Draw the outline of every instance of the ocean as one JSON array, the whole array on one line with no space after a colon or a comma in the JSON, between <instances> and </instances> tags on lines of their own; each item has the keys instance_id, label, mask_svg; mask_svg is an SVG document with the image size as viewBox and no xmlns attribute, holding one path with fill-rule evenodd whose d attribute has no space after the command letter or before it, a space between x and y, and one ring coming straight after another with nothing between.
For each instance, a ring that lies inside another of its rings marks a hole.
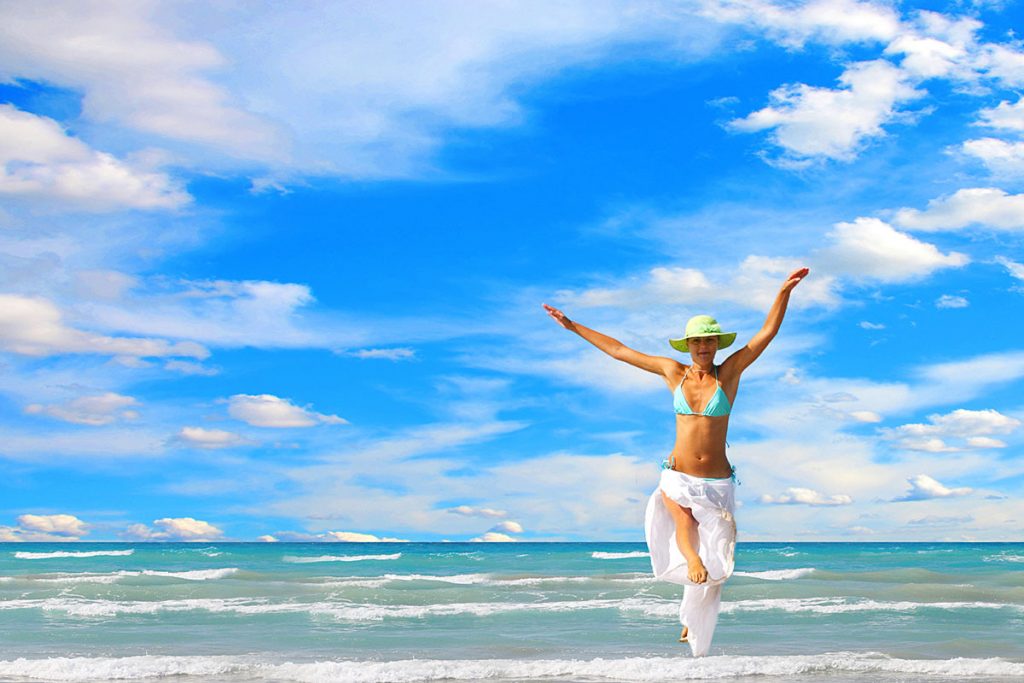
<instances>
[{"instance_id":1,"label":"ocean","mask_svg":"<svg viewBox=\"0 0 1024 683\"><path fill-rule=\"evenodd\" d=\"M275 681L666 681L670 680L797 681L1024 681L1024 543L739 543L736 575L725 585L722 612L709 657L694 659L678 641L677 607L682 588L653 580L642 543L352 543L312 544L0 543L0 682L174 679L180 683Z\"/></svg>"}]
</instances>

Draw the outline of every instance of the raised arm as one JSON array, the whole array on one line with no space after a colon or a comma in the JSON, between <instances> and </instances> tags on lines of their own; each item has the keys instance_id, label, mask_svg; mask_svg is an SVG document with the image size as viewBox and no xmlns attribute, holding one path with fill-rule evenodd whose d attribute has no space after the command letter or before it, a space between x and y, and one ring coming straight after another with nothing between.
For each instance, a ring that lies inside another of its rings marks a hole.
<instances>
[{"instance_id":1,"label":"raised arm","mask_svg":"<svg viewBox=\"0 0 1024 683\"><path fill-rule=\"evenodd\" d=\"M680 364L667 357L652 356L633 350L617 340L569 319L562 311L546 304L541 304L547 312L561 327L577 334L611 357L647 371L667 378Z\"/></svg>"},{"instance_id":2,"label":"raised arm","mask_svg":"<svg viewBox=\"0 0 1024 683\"><path fill-rule=\"evenodd\" d=\"M802 279L808 275L809 269L805 267L792 272L782 286L770 309L762 327L745 346L734 353L723 364L723 369L732 375L738 375L742 372L759 357L778 333L786 312L791 292Z\"/></svg>"}]
</instances>

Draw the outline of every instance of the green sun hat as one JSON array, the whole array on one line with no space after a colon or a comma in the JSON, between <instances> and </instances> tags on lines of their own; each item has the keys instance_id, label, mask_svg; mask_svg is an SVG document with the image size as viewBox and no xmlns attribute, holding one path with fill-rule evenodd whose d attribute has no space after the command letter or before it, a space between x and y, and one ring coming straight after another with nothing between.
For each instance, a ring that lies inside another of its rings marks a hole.
<instances>
[{"instance_id":1,"label":"green sun hat","mask_svg":"<svg viewBox=\"0 0 1024 683\"><path fill-rule=\"evenodd\" d=\"M719 349L723 349L729 346L736 340L737 332L723 332L717 320L708 315L696 315L687 322L683 338L669 340L670 346L682 352L688 352L688 338L717 336L719 340Z\"/></svg>"}]
</instances>

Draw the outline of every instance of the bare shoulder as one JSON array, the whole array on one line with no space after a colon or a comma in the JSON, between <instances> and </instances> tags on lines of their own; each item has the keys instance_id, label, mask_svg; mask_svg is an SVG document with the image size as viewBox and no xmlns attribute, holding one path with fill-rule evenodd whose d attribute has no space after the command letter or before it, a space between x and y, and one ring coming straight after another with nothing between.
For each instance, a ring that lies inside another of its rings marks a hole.
<instances>
[{"instance_id":1,"label":"bare shoulder","mask_svg":"<svg viewBox=\"0 0 1024 683\"><path fill-rule=\"evenodd\" d=\"M738 383L740 376L745 368L742 362L742 353L743 349L739 349L725 360L719 367L719 379L722 384L727 384Z\"/></svg>"},{"instance_id":2,"label":"bare shoulder","mask_svg":"<svg viewBox=\"0 0 1024 683\"><path fill-rule=\"evenodd\" d=\"M688 366L674 359L666 357L659 357L659 360L663 361L662 365L664 369L663 376L670 389L674 389L682 379Z\"/></svg>"}]
</instances>

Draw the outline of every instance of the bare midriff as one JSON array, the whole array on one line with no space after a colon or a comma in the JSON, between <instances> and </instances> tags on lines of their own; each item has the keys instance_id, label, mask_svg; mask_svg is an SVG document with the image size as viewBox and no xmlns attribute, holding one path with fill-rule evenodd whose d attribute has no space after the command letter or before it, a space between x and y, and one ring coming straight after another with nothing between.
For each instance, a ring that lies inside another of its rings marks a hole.
<instances>
[{"instance_id":1,"label":"bare midriff","mask_svg":"<svg viewBox=\"0 0 1024 683\"><path fill-rule=\"evenodd\" d=\"M731 466L726 455L726 440L729 416L676 415L676 440L668 462L674 463L674 469L693 476L712 478L725 478L731 476Z\"/></svg>"}]
</instances>

